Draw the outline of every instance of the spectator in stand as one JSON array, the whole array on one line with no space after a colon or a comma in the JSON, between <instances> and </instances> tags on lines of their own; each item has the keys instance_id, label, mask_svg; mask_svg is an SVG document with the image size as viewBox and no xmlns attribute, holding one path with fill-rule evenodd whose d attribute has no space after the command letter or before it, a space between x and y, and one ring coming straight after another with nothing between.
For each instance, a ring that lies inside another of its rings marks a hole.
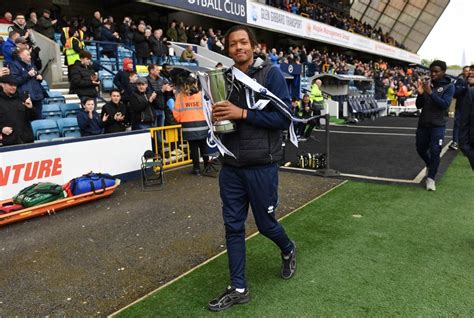
<instances>
[{"instance_id":1,"label":"spectator in stand","mask_svg":"<svg viewBox=\"0 0 474 318\"><path fill-rule=\"evenodd\" d=\"M92 55L87 51L80 51L79 57L80 59L75 62L71 68L70 75L70 89L71 93L77 94L82 101L86 99L92 99L96 101L98 94L97 88L99 87L100 83L97 75L91 66L92 62Z\"/></svg>"},{"instance_id":2,"label":"spectator in stand","mask_svg":"<svg viewBox=\"0 0 474 318\"><path fill-rule=\"evenodd\" d=\"M135 63L138 65L147 65L148 63L148 58L150 57L151 53L150 42L145 33L145 25L140 23L134 33L134 37L133 39L135 47L136 55L137 62Z\"/></svg>"},{"instance_id":3,"label":"spectator in stand","mask_svg":"<svg viewBox=\"0 0 474 318\"><path fill-rule=\"evenodd\" d=\"M386 95L388 101L391 106L396 106L397 104L397 98L395 90L395 85L393 81L390 81L389 87L388 87Z\"/></svg>"},{"instance_id":4,"label":"spectator in stand","mask_svg":"<svg viewBox=\"0 0 474 318\"><path fill-rule=\"evenodd\" d=\"M198 87L197 80L194 76L189 76L182 87L177 94L173 113L175 120L182 125L183 138L189 142L190 150L190 155L193 163L192 174L199 176L200 174L200 153L203 160L205 169L208 165L207 146L206 140L208 133L208 126L205 119L202 102L202 94Z\"/></svg>"},{"instance_id":5,"label":"spectator in stand","mask_svg":"<svg viewBox=\"0 0 474 318\"><path fill-rule=\"evenodd\" d=\"M37 24L38 20L37 17L37 13L35 11L31 11L33 12L30 12L28 21L27 22L27 29L37 30Z\"/></svg>"},{"instance_id":6,"label":"spectator in stand","mask_svg":"<svg viewBox=\"0 0 474 318\"><path fill-rule=\"evenodd\" d=\"M184 43L188 43L188 39L185 24L184 26L184 22L180 22L180 23L177 29L178 42Z\"/></svg>"},{"instance_id":7,"label":"spectator in stand","mask_svg":"<svg viewBox=\"0 0 474 318\"><path fill-rule=\"evenodd\" d=\"M192 45L188 45L183 51L180 58L180 61L183 62L197 63L196 57L194 51L193 52L193 47Z\"/></svg>"},{"instance_id":8,"label":"spectator in stand","mask_svg":"<svg viewBox=\"0 0 474 318\"><path fill-rule=\"evenodd\" d=\"M187 31L188 43L199 45L199 34L195 25L192 25Z\"/></svg>"},{"instance_id":9,"label":"spectator in stand","mask_svg":"<svg viewBox=\"0 0 474 318\"><path fill-rule=\"evenodd\" d=\"M30 98L21 98L17 90L17 79L12 75L5 75L0 77L0 84L2 88L0 91L0 126L3 146L16 145L16 144L31 143L34 141L34 137L31 125L31 121L36 119L36 112Z\"/></svg>"},{"instance_id":10,"label":"spectator in stand","mask_svg":"<svg viewBox=\"0 0 474 318\"><path fill-rule=\"evenodd\" d=\"M461 115L460 129L459 136L459 147L463 153L467 156L470 163L472 169L474 170L474 65L471 65L469 75L467 81L469 87L467 92L461 105L462 106Z\"/></svg>"},{"instance_id":11,"label":"spectator in stand","mask_svg":"<svg viewBox=\"0 0 474 318\"><path fill-rule=\"evenodd\" d=\"M17 14L14 21L13 20L13 25L8 28L9 30L13 30L18 32L20 36L21 37L27 40L31 48L35 42L32 40L33 34L32 36L31 30L29 30L26 23L25 16L22 14Z\"/></svg>"},{"instance_id":12,"label":"spectator in stand","mask_svg":"<svg viewBox=\"0 0 474 318\"><path fill-rule=\"evenodd\" d=\"M123 44L129 47L132 45L133 35L134 34L131 24L132 26L132 19L129 17L125 17L122 24L120 25L119 30L119 34Z\"/></svg>"},{"instance_id":13,"label":"spectator in stand","mask_svg":"<svg viewBox=\"0 0 474 318\"><path fill-rule=\"evenodd\" d=\"M77 119L81 134L81 136L88 136L99 135L103 133L104 123L108 121L109 115L105 114L101 117L95 110L95 99L87 97L83 99L82 104L83 109L77 113Z\"/></svg>"},{"instance_id":14,"label":"spectator in stand","mask_svg":"<svg viewBox=\"0 0 474 318\"><path fill-rule=\"evenodd\" d=\"M4 17L0 18L0 23L7 24L12 24L12 22L13 16L11 12L7 11L6 11L3 16Z\"/></svg>"},{"instance_id":15,"label":"spectator in stand","mask_svg":"<svg viewBox=\"0 0 474 318\"><path fill-rule=\"evenodd\" d=\"M111 100L104 105L102 109L101 118L103 119L106 115L108 116L106 121L103 121L104 131L105 134L110 133L122 132L126 130L126 114L127 112L126 107L121 101L121 95L119 90L114 89L110 92Z\"/></svg>"},{"instance_id":16,"label":"spectator in stand","mask_svg":"<svg viewBox=\"0 0 474 318\"><path fill-rule=\"evenodd\" d=\"M42 34L48 38L52 40L54 40L54 36L55 28L57 21L58 20L51 20L50 16L51 14L50 10L45 9L41 18L38 20L36 28L37 31Z\"/></svg>"},{"instance_id":17,"label":"spectator in stand","mask_svg":"<svg viewBox=\"0 0 474 318\"><path fill-rule=\"evenodd\" d=\"M155 118L154 127L160 127L164 126L165 120L165 115L164 111L165 105L164 93L172 90L171 86L166 79L160 76L160 67L151 63L148 67L149 76L147 76L148 86L148 94L156 93L156 97L153 102L153 106L155 113Z\"/></svg>"},{"instance_id":18,"label":"spectator in stand","mask_svg":"<svg viewBox=\"0 0 474 318\"><path fill-rule=\"evenodd\" d=\"M178 39L178 33L176 27L176 21L172 21L169 28L166 33L167 41L176 42Z\"/></svg>"},{"instance_id":19,"label":"spectator in stand","mask_svg":"<svg viewBox=\"0 0 474 318\"><path fill-rule=\"evenodd\" d=\"M166 60L166 57L168 53L168 48L164 42L162 40L163 29L158 29L153 32L153 36L150 38L150 42L152 54L152 64L158 65L162 65Z\"/></svg>"},{"instance_id":20,"label":"spectator in stand","mask_svg":"<svg viewBox=\"0 0 474 318\"><path fill-rule=\"evenodd\" d=\"M94 15L89 24L90 26L90 35L96 40L100 40L101 38L101 33L102 19L100 11L96 11L95 10Z\"/></svg>"},{"instance_id":21,"label":"spectator in stand","mask_svg":"<svg viewBox=\"0 0 474 318\"><path fill-rule=\"evenodd\" d=\"M449 78L445 74L447 67L444 61L435 60L431 63L430 68L431 78L420 80L418 84L418 96L416 100L416 104L417 108L422 110L418 123L418 127L416 133L416 148L419 155L426 164L427 170L426 189L432 191L436 191L435 180L440 162L440 156L446 129L447 121L447 112L454 94L455 89Z\"/></svg>"},{"instance_id":22,"label":"spectator in stand","mask_svg":"<svg viewBox=\"0 0 474 318\"><path fill-rule=\"evenodd\" d=\"M405 106L405 102L409 95L407 86L402 82L404 81L399 81L398 86L398 90L396 96L397 94L398 100L398 105L401 106Z\"/></svg>"},{"instance_id":23,"label":"spectator in stand","mask_svg":"<svg viewBox=\"0 0 474 318\"><path fill-rule=\"evenodd\" d=\"M102 25L100 30L101 36L100 40L106 42L120 42L120 38L118 33L116 32L112 32L112 22L109 20ZM116 56L115 52L117 46L116 46L112 44L103 44L101 45L102 49L101 54L106 56L109 58L115 58Z\"/></svg>"},{"instance_id":24,"label":"spectator in stand","mask_svg":"<svg viewBox=\"0 0 474 318\"><path fill-rule=\"evenodd\" d=\"M322 103L314 102L311 101L309 95L305 94L302 99L301 108L303 113L302 116L304 118L309 118L317 115L321 115ZM303 140L310 138L313 131L315 127L319 128L320 124L320 119L313 119L304 125L303 134L302 133Z\"/></svg>"},{"instance_id":25,"label":"spectator in stand","mask_svg":"<svg viewBox=\"0 0 474 318\"><path fill-rule=\"evenodd\" d=\"M130 98L129 106L131 117L132 130L148 129L152 127L155 121L155 113L153 107L154 101L157 96L156 92L150 93L152 94L147 93L148 82L146 78L138 78L137 83L137 91L133 92Z\"/></svg>"},{"instance_id":26,"label":"spectator in stand","mask_svg":"<svg viewBox=\"0 0 474 318\"><path fill-rule=\"evenodd\" d=\"M199 45L202 47L208 48L208 39L206 35L203 35L200 40Z\"/></svg>"},{"instance_id":27,"label":"spectator in stand","mask_svg":"<svg viewBox=\"0 0 474 318\"><path fill-rule=\"evenodd\" d=\"M15 40L20 37L19 32L13 30L9 32L8 38L3 45L4 66L8 66L12 63L13 59L13 54L15 51L17 47L16 48Z\"/></svg>"},{"instance_id":28,"label":"spectator in stand","mask_svg":"<svg viewBox=\"0 0 474 318\"><path fill-rule=\"evenodd\" d=\"M18 58L10 64L11 75L16 77L19 92L22 97L28 95L32 102L35 110L37 113L35 118L42 118L42 102L44 98L42 86L40 84L43 79L42 75L38 71L32 63L29 48L23 48L18 53Z\"/></svg>"},{"instance_id":29,"label":"spectator in stand","mask_svg":"<svg viewBox=\"0 0 474 318\"><path fill-rule=\"evenodd\" d=\"M449 148L453 150L458 150L459 144L459 131L461 120L461 114L462 104L464 100L469 87L467 80L469 76L470 68L469 66L465 66L462 73L458 77L455 83L455 89L454 98L456 98L455 112L454 121L453 134L453 138Z\"/></svg>"},{"instance_id":30,"label":"spectator in stand","mask_svg":"<svg viewBox=\"0 0 474 318\"><path fill-rule=\"evenodd\" d=\"M123 66L122 70L119 70L114 77L113 83L118 89L121 94L121 99L124 104L128 105L131 95L136 88L136 86L132 83L131 79L132 75L136 77L136 73L133 70L133 62L131 58L124 58L123 62Z\"/></svg>"}]
</instances>

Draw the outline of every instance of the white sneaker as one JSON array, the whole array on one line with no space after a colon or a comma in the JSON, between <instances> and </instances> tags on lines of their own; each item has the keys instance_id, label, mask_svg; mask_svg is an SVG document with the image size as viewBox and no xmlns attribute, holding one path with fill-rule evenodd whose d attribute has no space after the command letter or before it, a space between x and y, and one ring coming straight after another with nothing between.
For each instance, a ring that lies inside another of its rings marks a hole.
<instances>
[{"instance_id":1,"label":"white sneaker","mask_svg":"<svg viewBox=\"0 0 474 318\"><path fill-rule=\"evenodd\" d=\"M436 191L436 189L435 180L431 179L432 178L427 178L426 181L426 189L429 191Z\"/></svg>"}]
</instances>

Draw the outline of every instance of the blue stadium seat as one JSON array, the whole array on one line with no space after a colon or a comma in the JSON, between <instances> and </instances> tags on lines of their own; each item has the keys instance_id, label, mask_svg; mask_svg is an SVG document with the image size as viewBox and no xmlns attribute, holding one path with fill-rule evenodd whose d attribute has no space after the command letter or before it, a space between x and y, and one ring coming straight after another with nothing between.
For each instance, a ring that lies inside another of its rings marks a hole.
<instances>
[{"instance_id":1,"label":"blue stadium seat","mask_svg":"<svg viewBox=\"0 0 474 318\"><path fill-rule=\"evenodd\" d=\"M102 90L105 91L111 91L114 87L113 78L114 80L113 76L103 76L101 79Z\"/></svg>"},{"instance_id":2,"label":"blue stadium seat","mask_svg":"<svg viewBox=\"0 0 474 318\"><path fill-rule=\"evenodd\" d=\"M69 104L63 103L65 104L60 104L60 108L62 115L62 117L76 117L77 113L81 110L81 106L79 104L75 103L67 103Z\"/></svg>"},{"instance_id":3,"label":"blue stadium seat","mask_svg":"<svg viewBox=\"0 0 474 318\"><path fill-rule=\"evenodd\" d=\"M54 97L48 97L43 99L43 105L55 103L65 103L65 97L63 96L58 96Z\"/></svg>"},{"instance_id":4,"label":"blue stadium seat","mask_svg":"<svg viewBox=\"0 0 474 318\"><path fill-rule=\"evenodd\" d=\"M41 85L42 86L44 90L48 91L49 89L48 83L44 80L42 80Z\"/></svg>"},{"instance_id":5,"label":"blue stadium seat","mask_svg":"<svg viewBox=\"0 0 474 318\"><path fill-rule=\"evenodd\" d=\"M62 97L62 93L60 92L48 90L47 93L49 98L50 97Z\"/></svg>"},{"instance_id":6,"label":"blue stadium seat","mask_svg":"<svg viewBox=\"0 0 474 318\"><path fill-rule=\"evenodd\" d=\"M31 122L32 127L34 135L36 140L45 141L49 141L55 138L59 138L60 136L60 132L57 125L56 121L51 119L42 119L40 120L36 120Z\"/></svg>"},{"instance_id":7,"label":"blue stadium seat","mask_svg":"<svg viewBox=\"0 0 474 318\"><path fill-rule=\"evenodd\" d=\"M42 114L44 119L51 119L60 118L62 117L62 113L60 107L61 104L59 103L55 103L51 104L47 104L43 105Z\"/></svg>"},{"instance_id":8,"label":"blue stadium seat","mask_svg":"<svg viewBox=\"0 0 474 318\"><path fill-rule=\"evenodd\" d=\"M61 118L57 120L57 124L59 128L60 133L62 137L81 137L80 129L78 125L77 118L69 117L71 118Z\"/></svg>"}]
</instances>

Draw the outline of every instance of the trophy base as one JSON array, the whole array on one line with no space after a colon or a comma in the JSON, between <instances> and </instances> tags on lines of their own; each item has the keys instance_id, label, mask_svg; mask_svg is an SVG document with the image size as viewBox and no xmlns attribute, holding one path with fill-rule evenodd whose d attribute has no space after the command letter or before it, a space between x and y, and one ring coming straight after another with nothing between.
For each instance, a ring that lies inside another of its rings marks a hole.
<instances>
[{"instance_id":1,"label":"trophy base","mask_svg":"<svg viewBox=\"0 0 474 318\"><path fill-rule=\"evenodd\" d=\"M237 127L236 126L235 122L228 120L224 120L222 121L221 121L214 123L213 128L213 132L217 134L223 134L228 133L235 132Z\"/></svg>"}]
</instances>

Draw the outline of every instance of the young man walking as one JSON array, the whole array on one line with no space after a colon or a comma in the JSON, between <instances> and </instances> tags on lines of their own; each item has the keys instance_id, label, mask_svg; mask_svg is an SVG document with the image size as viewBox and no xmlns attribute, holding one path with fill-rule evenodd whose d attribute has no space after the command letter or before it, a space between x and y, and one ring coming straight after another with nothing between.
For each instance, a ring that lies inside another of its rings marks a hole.
<instances>
[{"instance_id":1,"label":"young man walking","mask_svg":"<svg viewBox=\"0 0 474 318\"><path fill-rule=\"evenodd\" d=\"M416 133L416 148L419 155L426 164L427 170L426 189L432 191L436 191L435 178L440 162L440 156L446 130L448 110L454 94L455 89L449 78L445 74L447 67L444 61L434 60L430 66L430 78L418 81L418 96L416 100L416 104L417 108L422 110L418 123L418 127Z\"/></svg>"},{"instance_id":2,"label":"young man walking","mask_svg":"<svg viewBox=\"0 0 474 318\"><path fill-rule=\"evenodd\" d=\"M288 238L285 231L276 219L275 212L278 205L278 161L283 158L282 143L282 130L287 129L291 122L270 103L262 110L252 110L247 107L246 90L242 83L234 80L232 92L228 100L213 105L213 121L232 120L236 122L237 128L235 132L221 135L221 141L237 158L226 155L222 157L222 167L219 177L219 183L226 237L230 276L230 285L223 294L209 302L208 307L211 311L222 311L236 304L241 304L250 301L250 296L245 275L245 222L250 204L259 232L272 240L281 250L282 262L280 274L283 279L293 278L296 268L296 244ZM255 59L253 55L257 42L255 36L247 27L238 25L230 28L225 37L225 51L233 59L235 67L256 81L281 99L290 109L290 98L285 81L278 67L273 67L271 61L264 61L259 58Z\"/></svg>"}]
</instances>

